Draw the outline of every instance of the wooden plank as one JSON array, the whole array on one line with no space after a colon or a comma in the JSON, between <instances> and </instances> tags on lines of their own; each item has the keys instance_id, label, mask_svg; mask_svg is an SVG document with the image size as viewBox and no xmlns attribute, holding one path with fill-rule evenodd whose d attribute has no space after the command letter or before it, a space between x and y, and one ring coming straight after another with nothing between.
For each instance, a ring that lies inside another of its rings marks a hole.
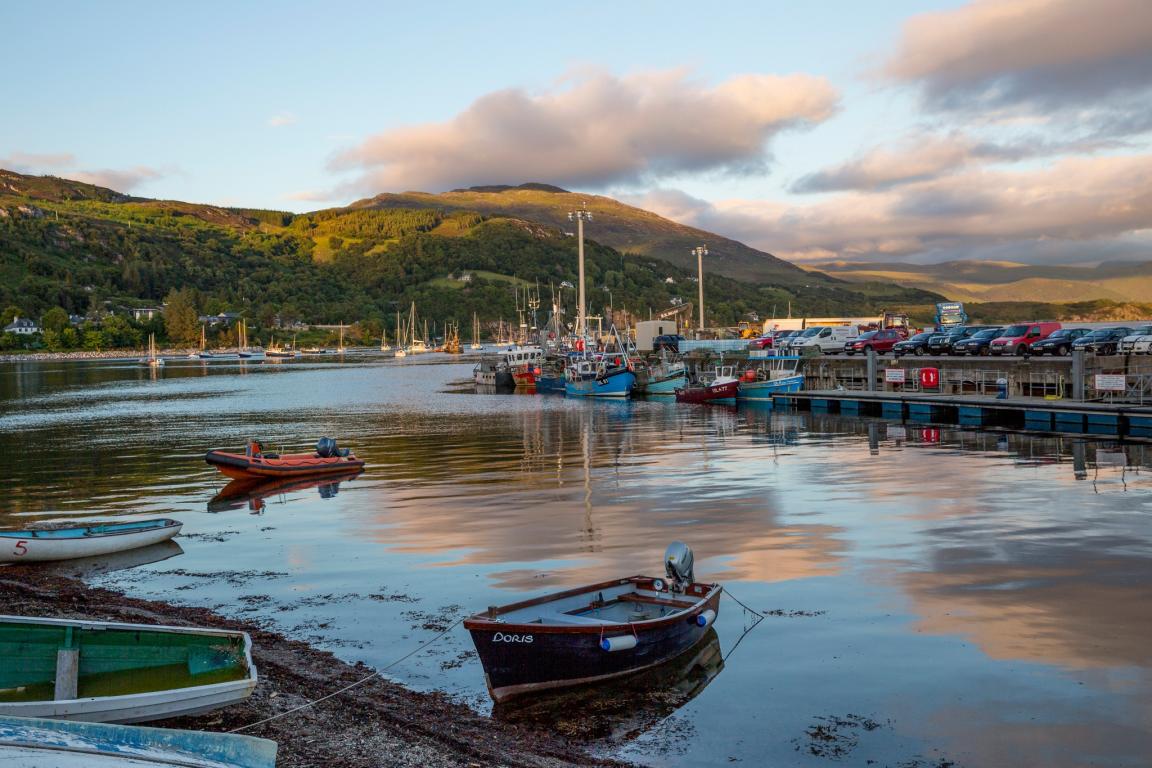
<instances>
[{"instance_id":1,"label":"wooden plank","mask_svg":"<svg viewBox=\"0 0 1152 768\"><path fill-rule=\"evenodd\" d=\"M78 648L60 649L57 653L57 660L54 699L58 701L76 699L78 695L79 666L80 652Z\"/></svg>"}]
</instances>

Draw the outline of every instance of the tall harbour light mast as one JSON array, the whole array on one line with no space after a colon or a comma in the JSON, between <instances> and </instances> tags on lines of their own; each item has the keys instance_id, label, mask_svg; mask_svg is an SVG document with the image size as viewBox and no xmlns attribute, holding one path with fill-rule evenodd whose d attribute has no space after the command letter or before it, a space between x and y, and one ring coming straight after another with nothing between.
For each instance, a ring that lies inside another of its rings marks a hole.
<instances>
[{"instance_id":1,"label":"tall harbour light mast","mask_svg":"<svg viewBox=\"0 0 1152 768\"><path fill-rule=\"evenodd\" d=\"M697 257L698 263L698 289L699 311L699 330L703 331L705 327L704 290L704 282L703 269L702 265L704 256L708 255L708 251L706 246L702 245L690 250Z\"/></svg>"},{"instance_id":2,"label":"tall harbour light mast","mask_svg":"<svg viewBox=\"0 0 1152 768\"><path fill-rule=\"evenodd\" d=\"M576 330L577 335L583 337L586 330L585 266L584 245L584 221L592 221L592 213L587 210L586 203L582 201L579 209L567 213L570 221L576 221L578 225L578 266L579 276L577 321Z\"/></svg>"}]
</instances>

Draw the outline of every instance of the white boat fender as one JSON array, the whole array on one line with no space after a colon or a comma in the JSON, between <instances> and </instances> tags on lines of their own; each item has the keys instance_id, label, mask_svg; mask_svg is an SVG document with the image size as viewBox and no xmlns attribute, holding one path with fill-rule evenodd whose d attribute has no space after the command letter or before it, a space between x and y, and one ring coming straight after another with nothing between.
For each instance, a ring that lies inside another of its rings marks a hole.
<instances>
[{"instance_id":1,"label":"white boat fender","mask_svg":"<svg viewBox=\"0 0 1152 768\"><path fill-rule=\"evenodd\" d=\"M608 638L603 638L599 644L603 651L611 652L631 649L637 646L637 637L634 635L624 635Z\"/></svg>"},{"instance_id":2,"label":"white boat fender","mask_svg":"<svg viewBox=\"0 0 1152 768\"><path fill-rule=\"evenodd\" d=\"M707 627L712 624L716 617L716 611L709 609L696 616L695 621L696 624L701 627Z\"/></svg>"}]
</instances>

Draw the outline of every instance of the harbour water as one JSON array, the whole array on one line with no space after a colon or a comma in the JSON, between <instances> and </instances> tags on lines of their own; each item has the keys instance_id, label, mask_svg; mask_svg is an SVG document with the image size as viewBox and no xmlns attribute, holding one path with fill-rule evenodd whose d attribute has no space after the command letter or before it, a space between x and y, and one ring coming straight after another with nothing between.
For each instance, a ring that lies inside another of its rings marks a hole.
<instances>
[{"instance_id":1,"label":"harbour water","mask_svg":"<svg viewBox=\"0 0 1152 768\"><path fill-rule=\"evenodd\" d=\"M310 363L170 362L161 373L114 361L20 363L0 365L0 452L5 474L0 524L137 515L176 517L185 523L179 553L128 569L88 575L96 584L257 621L356 661L382 668L470 612L569 586L641 572L659 575L664 546L679 538L695 549L697 578L717 581L767 618L746 635L752 617L726 599L715 627L722 661L666 696L632 699L623 708L593 697L531 711L530 719L593 739L594 750L649 765L890 766L1142 766L1152 757L1152 447L781 411L676 405L670 402L584 402L544 396L477 394L470 384L471 367L429 355L398 362L368 357ZM307 448L321 435L333 436L368 461L367 472L351 480L282 490L263 499L216 499L226 483L201 458L210 447L239 447L252 436L274 449ZM441 689L484 712L492 709L470 639L458 625L426 651L389 670L388 675L419 690Z\"/></svg>"}]
</instances>

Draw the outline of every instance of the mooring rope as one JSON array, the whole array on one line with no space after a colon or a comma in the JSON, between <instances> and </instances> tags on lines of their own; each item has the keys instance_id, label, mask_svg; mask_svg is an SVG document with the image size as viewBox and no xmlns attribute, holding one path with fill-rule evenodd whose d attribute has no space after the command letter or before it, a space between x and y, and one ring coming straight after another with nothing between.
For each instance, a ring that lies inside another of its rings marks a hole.
<instances>
[{"instance_id":1,"label":"mooring rope","mask_svg":"<svg viewBox=\"0 0 1152 768\"><path fill-rule=\"evenodd\" d=\"M426 641L408 653L369 675L325 696L255 722L229 730L228 733L238 733L295 713L343 694L373 679L428 647L442 638L463 621L463 617L455 621L449 626L432 638Z\"/></svg>"},{"instance_id":2,"label":"mooring rope","mask_svg":"<svg viewBox=\"0 0 1152 768\"><path fill-rule=\"evenodd\" d=\"M743 640L766 616L750 607L745 603L737 598L725 587L723 594L725 594L742 607L742 609L756 617L754 622L746 628L726 655L723 656L722 661L727 661L735 651Z\"/></svg>"}]
</instances>

